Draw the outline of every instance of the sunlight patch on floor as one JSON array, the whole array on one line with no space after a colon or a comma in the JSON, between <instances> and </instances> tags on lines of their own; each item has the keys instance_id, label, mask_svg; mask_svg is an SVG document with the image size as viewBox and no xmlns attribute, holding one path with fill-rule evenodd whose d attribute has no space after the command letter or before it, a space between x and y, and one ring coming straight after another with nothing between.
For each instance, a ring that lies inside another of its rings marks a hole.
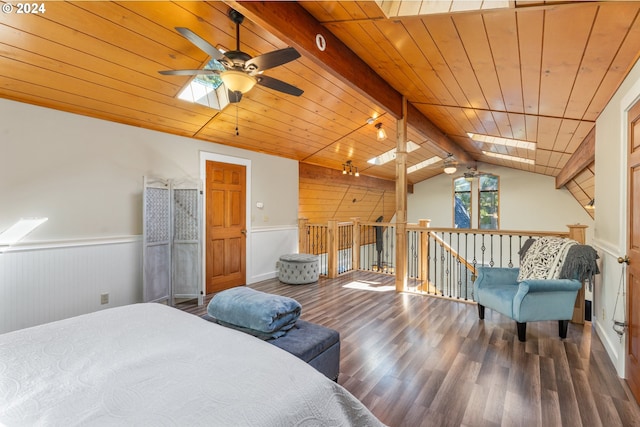
<instances>
[{"instance_id":1,"label":"sunlight patch on floor","mask_svg":"<svg viewBox=\"0 0 640 427\"><path fill-rule=\"evenodd\" d=\"M395 291L395 285L383 285L379 282L369 281L354 281L342 286L345 288L364 290L378 292L386 292Z\"/></svg>"}]
</instances>

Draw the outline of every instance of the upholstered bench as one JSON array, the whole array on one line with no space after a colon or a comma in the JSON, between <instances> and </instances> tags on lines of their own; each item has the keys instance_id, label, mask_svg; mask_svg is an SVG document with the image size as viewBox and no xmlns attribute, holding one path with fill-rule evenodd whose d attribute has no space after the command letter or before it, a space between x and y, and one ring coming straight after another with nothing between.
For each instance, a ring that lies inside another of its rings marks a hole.
<instances>
[{"instance_id":1,"label":"upholstered bench","mask_svg":"<svg viewBox=\"0 0 640 427\"><path fill-rule=\"evenodd\" d=\"M340 344L339 333L332 329L313 323L298 319L293 328L288 331L284 336L278 338L266 340L265 342L272 344L290 353L309 364L329 378L337 382L339 372L340 354ZM216 323L216 319L208 314L200 316L206 320Z\"/></svg>"},{"instance_id":2,"label":"upholstered bench","mask_svg":"<svg viewBox=\"0 0 640 427\"><path fill-rule=\"evenodd\" d=\"M319 276L319 259L317 255L307 254L288 254L280 256L278 264L278 278L282 283L291 284L309 284L317 281Z\"/></svg>"},{"instance_id":3,"label":"upholstered bench","mask_svg":"<svg viewBox=\"0 0 640 427\"><path fill-rule=\"evenodd\" d=\"M340 344L339 333L332 329L316 324L298 319L294 327L287 332L284 336L266 341L290 353L306 362L332 380L337 381L339 372L340 354Z\"/></svg>"}]
</instances>

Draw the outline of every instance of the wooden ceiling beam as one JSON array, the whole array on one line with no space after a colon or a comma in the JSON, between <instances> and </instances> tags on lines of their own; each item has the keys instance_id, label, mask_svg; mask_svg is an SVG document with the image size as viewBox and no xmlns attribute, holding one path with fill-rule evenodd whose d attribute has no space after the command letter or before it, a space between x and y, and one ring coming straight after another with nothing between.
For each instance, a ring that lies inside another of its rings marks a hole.
<instances>
[{"instance_id":1,"label":"wooden ceiling beam","mask_svg":"<svg viewBox=\"0 0 640 427\"><path fill-rule=\"evenodd\" d=\"M558 189L564 186L587 167L595 161L595 125L579 146L556 177L556 188Z\"/></svg>"},{"instance_id":2,"label":"wooden ceiling beam","mask_svg":"<svg viewBox=\"0 0 640 427\"><path fill-rule=\"evenodd\" d=\"M302 54L330 72L338 78L355 88L364 96L384 109L398 120L402 115L402 95L397 91L339 39L319 22L305 9L294 1L273 2L261 1L225 1L232 7L237 10L259 26L295 48ZM407 115L407 124L417 130L443 150L454 155L461 162L469 163L475 161L470 155L449 138L415 107L410 104ZM324 50L319 49L316 42L318 34L326 41Z\"/></svg>"},{"instance_id":3,"label":"wooden ceiling beam","mask_svg":"<svg viewBox=\"0 0 640 427\"><path fill-rule=\"evenodd\" d=\"M339 39L328 30L307 11L295 1L270 2L266 1L226 1L230 6L237 10L259 26L295 48L302 54L330 72L338 78L350 84L363 95L383 108L398 120L402 114L402 96L356 55ZM321 34L325 41L325 50L321 52L316 43L316 36Z\"/></svg>"}]
</instances>

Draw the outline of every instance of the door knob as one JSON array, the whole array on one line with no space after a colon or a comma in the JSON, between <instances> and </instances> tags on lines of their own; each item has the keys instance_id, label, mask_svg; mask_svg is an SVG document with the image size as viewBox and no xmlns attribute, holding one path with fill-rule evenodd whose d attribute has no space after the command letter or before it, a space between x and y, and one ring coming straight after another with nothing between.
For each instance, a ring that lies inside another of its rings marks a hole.
<instances>
[{"instance_id":1,"label":"door knob","mask_svg":"<svg viewBox=\"0 0 640 427\"><path fill-rule=\"evenodd\" d=\"M242 232L241 233L246 236L247 235L247 231L248 230L244 229L240 231Z\"/></svg>"},{"instance_id":2,"label":"door knob","mask_svg":"<svg viewBox=\"0 0 640 427\"><path fill-rule=\"evenodd\" d=\"M623 257L618 257L617 261L621 264L624 263L628 265L629 263L630 265L630 260L628 256L626 255Z\"/></svg>"}]
</instances>

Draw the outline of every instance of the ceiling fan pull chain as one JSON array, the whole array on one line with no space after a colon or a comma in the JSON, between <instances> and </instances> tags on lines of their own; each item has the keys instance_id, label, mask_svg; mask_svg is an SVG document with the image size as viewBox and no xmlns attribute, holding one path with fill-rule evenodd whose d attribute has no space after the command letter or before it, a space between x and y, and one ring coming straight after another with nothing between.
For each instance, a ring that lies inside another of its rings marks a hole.
<instances>
[{"instance_id":1,"label":"ceiling fan pull chain","mask_svg":"<svg viewBox=\"0 0 640 427\"><path fill-rule=\"evenodd\" d=\"M238 119L238 103L236 103L236 129L235 127L236 132L236 136L239 136Z\"/></svg>"}]
</instances>

